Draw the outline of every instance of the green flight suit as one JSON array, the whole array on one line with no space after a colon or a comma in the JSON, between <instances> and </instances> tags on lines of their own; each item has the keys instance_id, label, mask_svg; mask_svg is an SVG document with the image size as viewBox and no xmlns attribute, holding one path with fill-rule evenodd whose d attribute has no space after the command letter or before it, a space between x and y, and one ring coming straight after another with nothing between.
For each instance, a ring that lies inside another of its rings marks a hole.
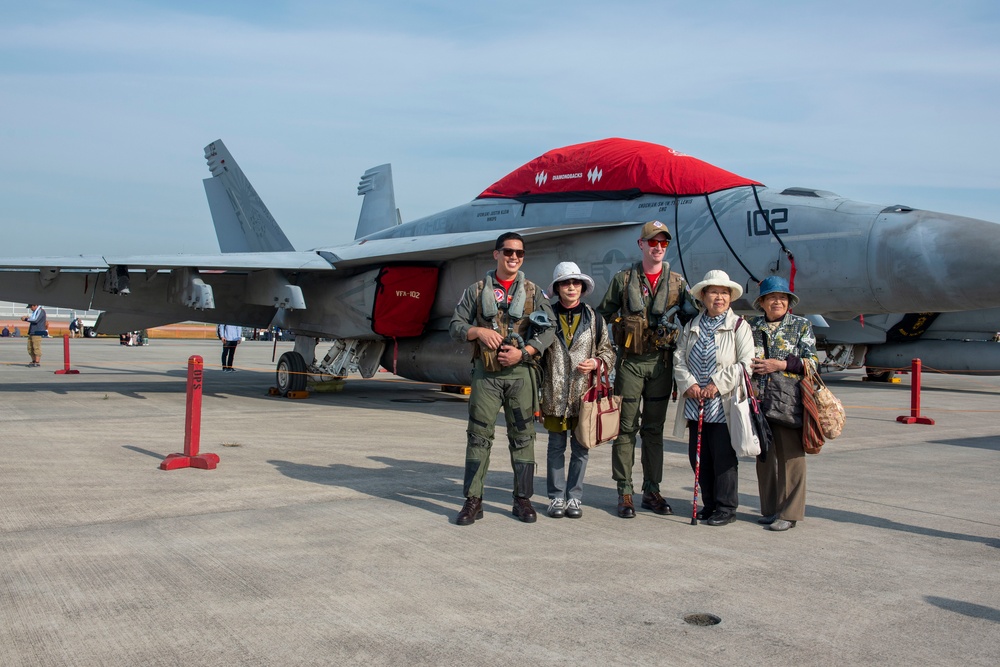
<instances>
[{"instance_id":1,"label":"green flight suit","mask_svg":"<svg viewBox=\"0 0 1000 667\"><path fill-rule=\"evenodd\" d=\"M622 396L620 433L612 445L612 475L620 495L633 494L632 472L637 431L641 437L642 491L658 492L663 473L663 429L673 383L672 364L672 350L650 350L640 354L627 351L619 346L615 382L615 394ZM649 327L655 329L665 306L683 302L687 297L686 284L678 274L670 274L668 262L663 262L663 272L654 293L640 263L614 275L604 298L597 309L607 321L612 322L620 315L644 312ZM641 301L641 311L631 310L629 294L630 286ZM671 283L675 293L671 294Z\"/></svg>"},{"instance_id":2,"label":"green flight suit","mask_svg":"<svg viewBox=\"0 0 1000 667\"><path fill-rule=\"evenodd\" d=\"M497 415L503 409L514 479L513 497L530 498L533 492L535 426L534 414L538 399L538 382L533 359L493 372L486 370L479 345L474 343L475 357L473 365L467 434L466 463L463 486L464 496L482 498L485 478L488 471ZM499 331L504 335L515 332L540 353L554 341L555 334L552 328L536 332L529 338L529 311L541 311L554 323L555 317L541 289L528 281L520 271L511 290L512 295L520 288L534 293L534 299L527 299L524 316L514 319L510 318L505 304L501 304L495 319ZM491 326L495 320L484 317L482 305L483 283L475 283L467 289L456 309L450 324L450 333L455 340L467 342L468 330L474 326Z\"/></svg>"}]
</instances>

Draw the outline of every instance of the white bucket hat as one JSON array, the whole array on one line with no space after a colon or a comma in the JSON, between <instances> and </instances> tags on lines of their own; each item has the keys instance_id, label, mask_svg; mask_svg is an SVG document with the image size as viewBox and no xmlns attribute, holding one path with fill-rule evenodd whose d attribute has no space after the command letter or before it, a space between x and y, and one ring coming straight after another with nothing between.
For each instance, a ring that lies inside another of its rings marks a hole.
<instances>
[{"instance_id":1,"label":"white bucket hat","mask_svg":"<svg viewBox=\"0 0 1000 667\"><path fill-rule=\"evenodd\" d=\"M547 293L551 296L557 296L555 285L559 282L571 279L577 279L582 281L585 287L584 294L592 292L595 286L593 279L589 276L582 273L578 265L573 262L561 262L554 268L552 281L548 287Z\"/></svg>"},{"instance_id":2,"label":"white bucket hat","mask_svg":"<svg viewBox=\"0 0 1000 667\"><path fill-rule=\"evenodd\" d=\"M723 286L729 288L731 292L731 301L735 301L741 297L743 293L743 289L739 284L732 281L726 272L719 270L711 270L705 276L703 280L692 287L692 294L695 299L703 302L702 295L703 290L709 286Z\"/></svg>"}]
</instances>

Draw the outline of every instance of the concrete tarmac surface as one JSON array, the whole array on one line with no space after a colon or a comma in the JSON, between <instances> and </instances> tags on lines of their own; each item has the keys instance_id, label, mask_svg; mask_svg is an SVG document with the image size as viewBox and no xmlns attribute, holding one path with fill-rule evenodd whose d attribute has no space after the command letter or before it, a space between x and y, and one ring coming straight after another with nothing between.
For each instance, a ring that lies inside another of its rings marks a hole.
<instances>
[{"instance_id":1,"label":"concrete tarmac surface","mask_svg":"<svg viewBox=\"0 0 1000 667\"><path fill-rule=\"evenodd\" d=\"M827 383L848 409L846 431L808 461L807 519L783 534L761 528L753 459L741 459L739 519L726 527L690 526L693 475L686 461L685 444L667 439L663 493L678 514L664 517L639 509L635 520L618 519L607 444L591 452L581 520L545 517L545 433L536 443L536 524L522 524L511 515L511 469L501 424L485 495L485 518L468 527L453 524L462 499L467 398L381 373L371 380L351 377L342 391L296 400L266 396L274 380L271 343L245 342L236 351L237 374L220 372L218 341L154 341L149 347L127 348L112 339L72 340L72 376L52 373L63 366L61 338L44 341L42 368L28 368L25 339L1 339L0 344L0 665L151 665L996 665L1000 659L1000 378L924 374L921 412L937 425L902 425L894 419L909 412L910 375L894 386L865 384L857 371L828 374ZM206 359L200 449L222 457L216 470L158 470L162 457L183 450L186 362L195 353ZM716 625L691 624L699 615L716 615Z\"/></svg>"}]
</instances>

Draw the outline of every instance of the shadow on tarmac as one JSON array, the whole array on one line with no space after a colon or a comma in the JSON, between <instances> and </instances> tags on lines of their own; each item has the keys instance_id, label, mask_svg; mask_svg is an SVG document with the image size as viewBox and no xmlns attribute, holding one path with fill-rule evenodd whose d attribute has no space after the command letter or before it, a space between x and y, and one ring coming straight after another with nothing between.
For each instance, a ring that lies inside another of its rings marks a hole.
<instances>
[{"instance_id":1,"label":"shadow on tarmac","mask_svg":"<svg viewBox=\"0 0 1000 667\"><path fill-rule=\"evenodd\" d=\"M972 448L996 451L1000 451L1000 437L996 436L982 436L973 438L965 438L942 440L932 440L927 442L933 444L941 444Z\"/></svg>"},{"instance_id":2,"label":"shadow on tarmac","mask_svg":"<svg viewBox=\"0 0 1000 667\"><path fill-rule=\"evenodd\" d=\"M452 524L464 501L462 490L463 467L386 457L372 456L368 460L383 464L384 468L372 468L338 464L319 466L280 460L267 461L282 474L290 478L313 483L344 487L362 493L392 500L447 518ZM491 471L494 484L484 488L484 512L496 511L492 504L510 505L513 473L500 471L495 474ZM509 506L505 513L510 515Z\"/></svg>"},{"instance_id":3,"label":"shadow on tarmac","mask_svg":"<svg viewBox=\"0 0 1000 667\"><path fill-rule=\"evenodd\" d=\"M983 619L996 623L1000 623L1000 610L994 608L954 599L931 596L924 596L924 599L929 603L942 609L975 618Z\"/></svg>"},{"instance_id":4,"label":"shadow on tarmac","mask_svg":"<svg viewBox=\"0 0 1000 667\"><path fill-rule=\"evenodd\" d=\"M979 543L996 548L1000 548L1000 539L940 530L906 524L880 517L853 512L822 507L807 503L807 517L828 519L827 520L861 525L892 530L929 537L949 539Z\"/></svg>"},{"instance_id":5,"label":"shadow on tarmac","mask_svg":"<svg viewBox=\"0 0 1000 667\"><path fill-rule=\"evenodd\" d=\"M302 481L348 488L357 492L389 499L445 517L452 523L463 501L462 483L464 467L376 456L370 456L369 460L382 464L384 468L372 468L338 464L323 466L300 464L283 460L268 460L282 475ZM911 525L880 517L808 504L808 517L855 524L931 537L979 543L1000 549L1000 539L958 533ZM502 469L489 471L492 484L488 484L484 492L484 509L491 512L492 504L504 506L510 504L513 474ZM755 496L740 494L741 506L738 514L741 519L749 513L748 520L756 518ZM544 480L536 477L536 493L533 500L536 507L545 501ZM690 510L689 501L667 498L679 516ZM594 509L614 514L616 507L603 500ZM603 487L593 487L593 496L604 498L609 490ZM127 447L143 453L153 454L145 450Z\"/></svg>"}]
</instances>

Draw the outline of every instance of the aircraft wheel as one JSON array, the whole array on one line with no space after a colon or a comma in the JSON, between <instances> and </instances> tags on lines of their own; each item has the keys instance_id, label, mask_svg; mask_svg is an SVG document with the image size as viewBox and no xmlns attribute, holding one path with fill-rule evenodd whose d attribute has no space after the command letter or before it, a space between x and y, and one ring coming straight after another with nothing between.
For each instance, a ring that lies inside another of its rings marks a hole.
<instances>
[{"instance_id":1,"label":"aircraft wheel","mask_svg":"<svg viewBox=\"0 0 1000 667\"><path fill-rule=\"evenodd\" d=\"M96 338L98 334L97 334L96 330L90 327L84 328L84 336L88 338Z\"/></svg>"},{"instance_id":2,"label":"aircraft wheel","mask_svg":"<svg viewBox=\"0 0 1000 667\"><path fill-rule=\"evenodd\" d=\"M276 370L276 386L283 397L290 392L306 390L307 368L303 357L295 351L284 352L279 359Z\"/></svg>"},{"instance_id":3,"label":"aircraft wheel","mask_svg":"<svg viewBox=\"0 0 1000 667\"><path fill-rule=\"evenodd\" d=\"M895 371L883 369L873 369L866 367L866 373L867 377L870 382L890 382L895 375Z\"/></svg>"}]
</instances>

